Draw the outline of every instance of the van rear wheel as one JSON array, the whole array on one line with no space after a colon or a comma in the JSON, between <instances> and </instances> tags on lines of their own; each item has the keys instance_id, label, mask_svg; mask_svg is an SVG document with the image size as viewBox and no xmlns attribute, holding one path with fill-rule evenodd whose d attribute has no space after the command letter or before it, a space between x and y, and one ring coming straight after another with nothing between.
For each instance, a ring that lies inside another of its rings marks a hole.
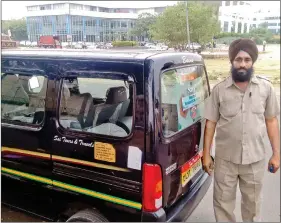
<instances>
[{"instance_id":1,"label":"van rear wheel","mask_svg":"<svg viewBox=\"0 0 281 223\"><path fill-rule=\"evenodd\" d=\"M76 213L67 220L66 222L109 222L107 218L98 211L95 209L86 209L81 211L80 211Z\"/></svg>"}]
</instances>

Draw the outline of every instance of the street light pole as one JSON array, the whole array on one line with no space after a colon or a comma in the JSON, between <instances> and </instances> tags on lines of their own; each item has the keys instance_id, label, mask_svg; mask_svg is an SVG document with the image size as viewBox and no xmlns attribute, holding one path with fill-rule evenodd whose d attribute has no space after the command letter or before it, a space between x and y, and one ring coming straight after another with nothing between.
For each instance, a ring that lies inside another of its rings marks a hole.
<instances>
[{"instance_id":1,"label":"street light pole","mask_svg":"<svg viewBox=\"0 0 281 223\"><path fill-rule=\"evenodd\" d=\"M189 29L188 14L188 0L186 0L186 19L187 29L187 33L188 47L190 50L190 36Z\"/></svg>"}]
</instances>

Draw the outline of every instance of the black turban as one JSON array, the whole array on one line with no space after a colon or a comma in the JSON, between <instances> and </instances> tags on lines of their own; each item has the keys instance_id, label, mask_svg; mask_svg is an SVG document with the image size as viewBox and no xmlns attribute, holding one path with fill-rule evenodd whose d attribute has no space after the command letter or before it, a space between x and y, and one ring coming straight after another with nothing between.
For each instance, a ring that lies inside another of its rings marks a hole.
<instances>
[{"instance_id":1,"label":"black turban","mask_svg":"<svg viewBox=\"0 0 281 223\"><path fill-rule=\"evenodd\" d=\"M253 63L257 60L258 56L258 49L255 43L255 42L250 39L242 38L244 39L238 39L232 42L229 47L229 58L231 62L232 63L236 56L239 52L241 50L248 53L251 57L253 61Z\"/></svg>"}]
</instances>

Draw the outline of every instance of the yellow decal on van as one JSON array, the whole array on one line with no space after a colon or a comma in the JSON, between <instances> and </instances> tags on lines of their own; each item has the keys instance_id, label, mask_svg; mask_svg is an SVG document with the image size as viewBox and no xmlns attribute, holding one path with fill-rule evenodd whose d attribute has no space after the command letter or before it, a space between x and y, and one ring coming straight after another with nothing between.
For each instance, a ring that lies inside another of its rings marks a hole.
<instances>
[{"instance_id":1,"label":"yellow decal on van","mask_svg":"<svg viewBox=\"0 0 281 223\"><path fill-rule=\"evenodd\" d=\"M116 162L116 153L115 149L112 144L105 143L99 142L95 142L94 147L94 158L97 160L99 160L114 163Z\"/></svg>"},{"instance_id":2,"label":"yellow decal on van","mask_svg":"<svg viewBox=\"0 0 281 223\"><path fill-rule=\"evenodd\" d=\"M67 163L72 163L80 165L89 166L93 167L106 169L119 171L126 172L131 172L131 170L126 168L123 168L105 164L88 161L70 158L68 157L59 156L55 155L52 155L52 160L55 161ZM51 154L30 151L22 149L11 148L7 147L1 147L2 153L15 154L17 155L30 156L43 159L47 159L51 160Z\"/></svg>"}]
</instances>

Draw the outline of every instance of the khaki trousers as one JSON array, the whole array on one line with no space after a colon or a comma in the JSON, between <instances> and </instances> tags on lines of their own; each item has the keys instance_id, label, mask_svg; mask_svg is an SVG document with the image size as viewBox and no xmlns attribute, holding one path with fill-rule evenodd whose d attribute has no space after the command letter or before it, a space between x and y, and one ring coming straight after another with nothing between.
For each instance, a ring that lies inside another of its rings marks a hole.
<instances>
[{"instance_id":1,"label":"khaki trousers","mask_svg":"<svg viewBox=\"0 0 281 223\"><path fill-rule=\"evenodd\" d=\"M242 198L241 208L242 220L248 222L252 222L259 221L260 217L260 206L262 183L264 175L265 169L265 160L259 161L258 162L246 165L239 164L235 164L231 162L223 160L217 157L215 158L214 181L214 190L213 201L215 216L217 222L236 222L236 219L234 213L236 198L237 183L239 182L239 187L241 192Z\"/></svg>"}]
</instances>

